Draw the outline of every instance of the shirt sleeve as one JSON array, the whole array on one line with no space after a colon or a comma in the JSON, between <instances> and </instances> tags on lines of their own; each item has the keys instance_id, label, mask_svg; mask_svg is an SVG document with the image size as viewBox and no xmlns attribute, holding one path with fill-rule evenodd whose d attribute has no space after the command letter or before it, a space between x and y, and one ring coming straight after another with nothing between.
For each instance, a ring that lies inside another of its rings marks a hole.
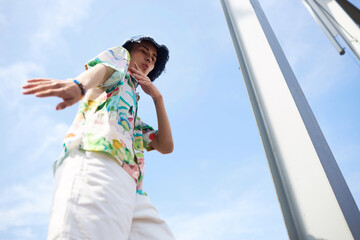
<instances>
[{"instance_id":1,"label":"shirt sleeve","mask_svg":"<svg viewBox=\"0 0 360 240\"><path fill-rule=\"evenodd\" d=\"M149 146L150 142L152 142L155 138L158 133L159 132L149 125L145 123L138 117L136 119L136 129L141 130L143 137L143 143L144 149L146 149L148 151L154 150L153 148Z\"/></svg>"},{"instance_id":2,"label":"shirt sleeve","mask_svg":"<svg viewBox=\"0 0 360 240\"><path fill-rule=\"evenodd\" d=\"M124 48L120 46L116 47L114 47L102 52L94 58L89 61L85 64L85 68L88 69L100 63L115 70L115 72L100 86L104 87L109 86L114 84L123 78L127 71L130 60L130 56L128 51Z\"/></svg>"}]
</instances>

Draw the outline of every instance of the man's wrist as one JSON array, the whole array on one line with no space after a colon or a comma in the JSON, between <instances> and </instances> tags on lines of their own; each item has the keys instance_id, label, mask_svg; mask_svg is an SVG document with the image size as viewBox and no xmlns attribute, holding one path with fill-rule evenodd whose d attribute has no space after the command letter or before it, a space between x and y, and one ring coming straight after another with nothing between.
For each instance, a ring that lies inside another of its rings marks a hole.
<instances>
[{"instance_id":1,"label":"man's wrist","mask_svg":"<svg viewBox=\"0 0 360 240\"><path fill-rule=\"evenodd\" d=\"M159 94L155 96L154 95L153 100L155 104L159 101L163 100L163 96L160 94Z\"/></svg>"},{"instance_id":2,"label":"man's wrist","mask_svg":"<svg viewBox=\"0 0 360 240\"><path fill-rule=\"evenodd\" d=\"M85 88L82 83L81 84L78 80L74 79L73 78L73 82L79 87L81 91L81 95L84 96L86 92Z\"/></svg>"}]
</instances>

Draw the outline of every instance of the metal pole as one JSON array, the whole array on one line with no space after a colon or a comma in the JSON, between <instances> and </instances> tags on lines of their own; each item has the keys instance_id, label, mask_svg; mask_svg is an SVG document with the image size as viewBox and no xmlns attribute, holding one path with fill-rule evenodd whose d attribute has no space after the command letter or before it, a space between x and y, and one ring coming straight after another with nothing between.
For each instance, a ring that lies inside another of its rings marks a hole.
<instances>
[{"instance_id":1,"label":"metal pole","mask_svg":"<svg viewBox=\"0 0 360 240\"><path fill-rule=\"evenodd\" d=\"M344 55L345 52L344 49L339 43L336 39L336 37L339 33L337 32L336 28L330 29L329 27L331 23L328 19L328 24L324 23L324 18L327 19L326 16L327 15L319 16L319 13L313 9L312 5L308 3L308 0L303 0L304 5L307 7L309 12L311 13L313 17L317 22L327 36L334 46L339 53L340 55Z\"/></svg>"},{"instance_id":2,"label":"metal pole","mask_svg":"<svg viewBox=\"0 0 360 240\"><path fill-rule=\"evenodd\" d=\"M268 161L290 238L294 240L307 239L311 240L318 239L360 239L360 213L339 168L292 70L257 0L221 0L223 8L237 55Z\"/></svg>"},{"instance_id":3,"label":"metal pole","mask_svg":"<svg viewBox=\"0 0 360 240\"><path fill-rule=\"evenodd\" d=\"M336 1L344 10L352 19L359 27L360 25L360 10L355 6L353 4L346 0L336 0Z\"/></svg>"},{"instance_id":4,"label":"metal pole","mask_svg":"<svg viewBox=\"0 0 360 240\"><path fill-rule=\"evenodd\" d=\"M326 28L332 29L335 28L337 33L341 36L351 50L360 62L360 28L353 20L335 0L303 0L303 2L310 6L312 11L316 13L316 14L322 22L322 23L326 25ZM325 29L320 23L320 25L323 29L327 35L328 35ZM310 12L314 17L315 15L311 11ZM328 38L333 41L332 37Z\"/></svg>"}]
</instances>

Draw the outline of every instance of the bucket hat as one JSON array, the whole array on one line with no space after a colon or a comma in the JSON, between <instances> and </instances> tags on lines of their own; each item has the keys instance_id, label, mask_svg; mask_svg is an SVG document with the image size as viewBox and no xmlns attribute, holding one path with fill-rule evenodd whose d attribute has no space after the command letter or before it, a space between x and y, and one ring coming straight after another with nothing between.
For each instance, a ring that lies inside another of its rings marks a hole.
<instances>
[{"instance_id":1,"label":"bucket hat","mask_svg":"<svg viewBox=\"0 0 360 240\"><path fill-rule=\"evenodd\" d=\"M168 48L164 45L159 44L152 38L148 36L140 35L131 38L127 40L126 41L122 46L130 52L134 43L139 43L143 41L147 41L152 43L155 47L157 51L157 60L156 60L154 68L148 75L148 76L152 82L153 81L158 77L159 77L164 70L165 70L165 66L169 58L169 52Z\"/></svg>"}]
</instances>

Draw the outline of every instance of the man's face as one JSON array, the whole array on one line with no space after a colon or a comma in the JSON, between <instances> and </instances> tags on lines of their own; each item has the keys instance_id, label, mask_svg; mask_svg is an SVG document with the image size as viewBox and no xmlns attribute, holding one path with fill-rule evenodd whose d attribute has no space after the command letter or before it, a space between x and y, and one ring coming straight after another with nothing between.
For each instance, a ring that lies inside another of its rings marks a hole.
<instances>
[{"instance_id":1,"label":"man's face","mask_svg":"<svg viewBox=\"0 0 360 240\"><path fill-rule=\"evenodd\" d=\"M157 51L155 47L152 43L144 41L140 43L135 44L130 53L130 58L131 56L129 68L134 67L135 67L134 63L136 63L142 72L146 75L148 75L153 69L154 68L157 57Z\"/></svg>"}]
</instances>

